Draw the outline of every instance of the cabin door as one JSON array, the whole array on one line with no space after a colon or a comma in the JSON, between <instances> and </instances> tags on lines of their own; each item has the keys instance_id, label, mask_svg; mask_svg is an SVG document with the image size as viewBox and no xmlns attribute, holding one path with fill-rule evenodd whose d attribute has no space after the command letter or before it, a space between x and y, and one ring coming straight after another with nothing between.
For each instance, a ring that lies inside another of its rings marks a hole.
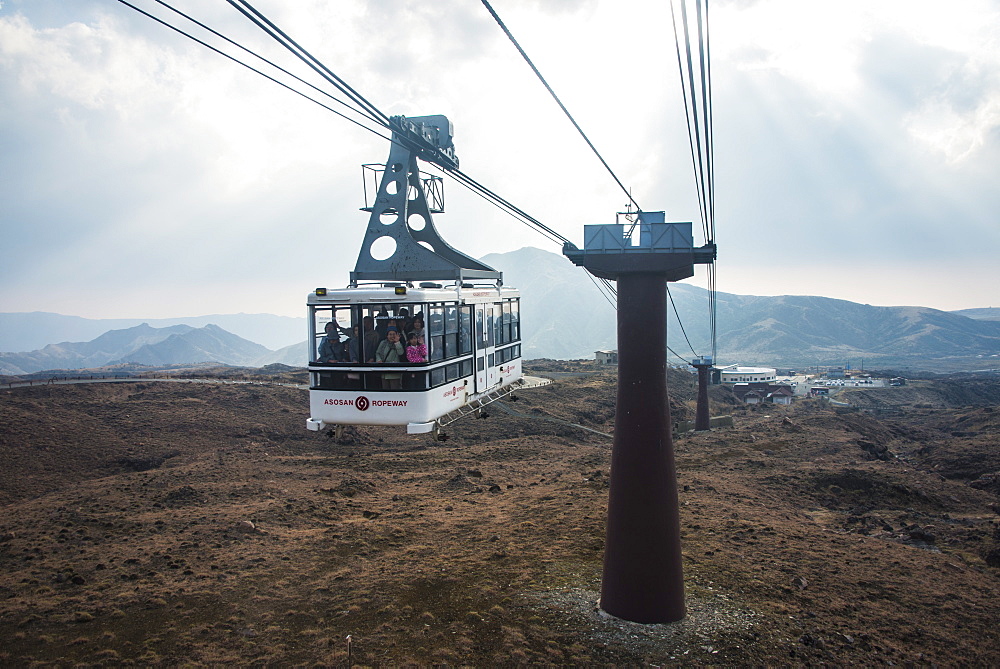
<instances>
[{"instance_id":1,"label":"cabin door","mask_svg":"<svg viewBox=\"0 0 1000 669\"><path fill-rule=\"evenodd\" d=\"M490 363L494 353L495 347L493 328L494 315L493 310L493 305L475 304L475 394L486 392L496 381L490 379Z\"/></svg>"}]
</instances>

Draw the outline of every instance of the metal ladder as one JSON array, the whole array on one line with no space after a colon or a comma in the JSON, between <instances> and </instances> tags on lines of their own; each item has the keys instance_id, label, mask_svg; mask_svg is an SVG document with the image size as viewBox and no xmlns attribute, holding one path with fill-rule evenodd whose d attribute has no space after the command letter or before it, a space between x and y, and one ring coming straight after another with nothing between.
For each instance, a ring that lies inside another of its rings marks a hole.
<instances>
[{"instance_id":1,"label":"metal ladder","mask_svg":"<svg viewBox=\"0 0 1000 669\"><path fill-rule=\"evenodd\" d=\"M436 421L438 427L444 427L468 415L479 412L486 406L511 394L516 390L526 385L524 380L519 378L517 381L509 385L488 392L453 411L443 416Z\"/></svg>"}]
</instances>

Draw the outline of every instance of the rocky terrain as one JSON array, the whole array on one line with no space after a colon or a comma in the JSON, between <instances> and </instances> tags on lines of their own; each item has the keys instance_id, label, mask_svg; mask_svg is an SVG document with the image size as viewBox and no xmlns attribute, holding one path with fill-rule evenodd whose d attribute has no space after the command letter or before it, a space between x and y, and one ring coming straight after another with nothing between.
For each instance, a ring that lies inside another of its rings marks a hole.
<instances>
[{"instance_id":1,"label":"rocky terrain","mask_svg":"<svg viewBox=\"0 0 1000 669\"><path fill-rule=\"evenodd\" d=\"M306 392L269 382L262 371L256 383L140 382L34 386L0 391L0 664L7 666L288 664L357 665L668 664L765 665L1000 665L1000 495L997 438L1000 428L997 379L922 381L900 388L843 391L836 399L849 407L808 399L787 407L742 407L725 388L713 388L713 414L733 414L736 427L676 437L688 618L672 625L639 625L610 618L597 610L616 377L585 363L535 361L528 372L556 379L497 407L489 418L455 423L445 443L391 429L357 428L338 441L305 430ZM677 371L670 379L674 419L693 415L693 377ZM275 369L276 381L296 375Z\"/></svg>"}]
</instances>

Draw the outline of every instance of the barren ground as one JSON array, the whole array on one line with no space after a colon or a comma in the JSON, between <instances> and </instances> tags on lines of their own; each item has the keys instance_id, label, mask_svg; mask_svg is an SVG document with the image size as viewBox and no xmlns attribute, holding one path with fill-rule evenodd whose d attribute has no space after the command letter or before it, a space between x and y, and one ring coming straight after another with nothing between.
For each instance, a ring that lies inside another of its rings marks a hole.
<instances>
[{"instance_id":1,"label":"barren ground","mask_svg":"<svg viewBox=\"0 0 1000 669\"><path fill-rule=\"evenodd\" d=\"M866 390L837 397L878 415L804 400L793 406L751 409L732 405L724 389L713 388L713 414L733 413L735 428L676 437L688 619L672 625L636 625L604 616L595 607L600 587L610 439L550 419L579 423L599 432L613 431L615 376L587 365L537 361L529 374L557 373L555 384L522 392L487 419L457 422L443 444L392 429L357 428L341 443L304 429L307 393L289 387L150 382L37 387L0 390L0 663L7 666L280 664L360 665L673 664L678 663L734 665L881 664L1000 665L1000 470L998 381L977 381L976 390L927 382L902 389ZM694 390L689 376L670 377L674 418L691 415Z\"/></svg>"}]
</instances>

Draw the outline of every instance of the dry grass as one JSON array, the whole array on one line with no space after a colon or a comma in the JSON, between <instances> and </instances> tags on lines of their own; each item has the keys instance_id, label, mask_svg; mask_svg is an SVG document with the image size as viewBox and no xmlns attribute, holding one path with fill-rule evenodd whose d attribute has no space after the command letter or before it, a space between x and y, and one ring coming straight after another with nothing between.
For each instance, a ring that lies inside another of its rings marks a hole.
<instances>
[{"instance_id":1,"label":"dry grass","mask_svg":"<svg viewBox=\"0 0 1000 669\"><path fill-rule=\"evenodd\" d=\"M21 389L0 394L0 455L11 464L1 476L5 505L0 530L0 663L7 665L313 664L346 666L351 635L351 662L364 665L449 664L766 664L903 662L988 665L1000 663L1000 580L982 558L995 545L997 496L925 469L927 458L961 458L926 413L918 425L836 414L809 402L784 410L745 412L732 430L686 436L677 441L689 618L680 624L646 626L610 619L597 611L611 444L599 436L530 416L555 416L609 432L613 426L614 376L605 373L573 377L522 394L517 415L458 423L444 445L382 429L358 429L343 445L304 429L305 393L287 388L149 384ZM910 459L869 460L859 441L877 442ZM688 390L682 377L671 387Z\"/></svg>"}]
</instances>

